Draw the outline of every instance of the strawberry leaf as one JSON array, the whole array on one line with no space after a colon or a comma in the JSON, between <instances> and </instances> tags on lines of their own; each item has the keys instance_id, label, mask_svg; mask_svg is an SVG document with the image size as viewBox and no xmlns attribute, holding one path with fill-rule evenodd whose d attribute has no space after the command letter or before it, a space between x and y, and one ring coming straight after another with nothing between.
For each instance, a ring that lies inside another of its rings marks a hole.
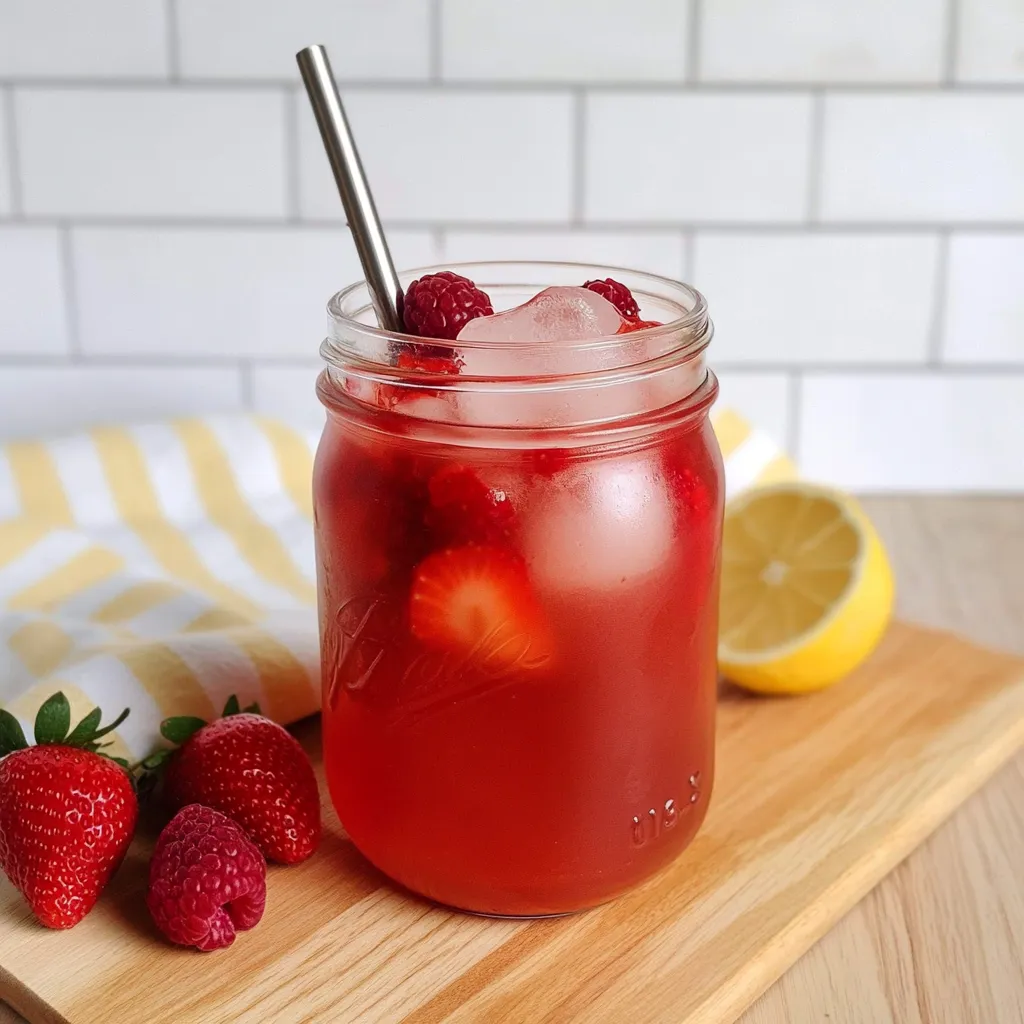
<instances>
[{"instance_id":1,"label":"strawberry leaf","mask_svg":"<svg viewBox=\"0 0 1024 1024\"><path fill-rule=\"evenodd\" d=\"M184 743L200 729L207 724L203 719L191 716L178 716L162 720L160 728L161 735L170 742L180 745Z\"/></svg>"},{"instance_id":2,"label":"strawberry leaf","mask_svg":"<svg viewBox=\"0 0 1024 1024\"><path fill-rule=\"evenodd\" d=\"M127 759L119 757L113 757L108 759L119 765L127 771L130 771L131 766Z\"/></svg>"},{"instance_id":3,"label":"strawberry leaf","mask_svg":"<svg viewBox=\"0 0 1024 1024\"><path fill-rule=\"evenodd\" d=\"M143 770L150 772L157 770L170 758L173 752L169 750L161 750L150 755L141 761L140 765Z\"/></svg>"},{"instance_id":4,"label":"strawberry leaf","mask_svg":"<svg viewBox=\"0 0 1024 1024\"><path fill-rule=\"evenodd\" d=\"M258 702L254 702L243 709L244 713L250 713L258 715L262 715L262 711Z\"/></svg>"},{"instance_id":5,"label":"strawberry leaf","mask_svg":"<svg viewBox=\"0 0 1024 1024\"><path fill-rule=\"evenodd\" d=\"M68 746L84 746L92 740L94 731L98 726L102 717L102 712L99 707L95 707L79 722L67 737L66 742Z\"/></svg>"},{"instance_id":6,"label":"strawberry leaf","mask_svg":"<svg viewBox=\"0 0 1024 1024\"><path fill-rule=\"evenodd\" d=\"M223 711L222 717L226 717L239 714L241 709L238 697L234 693L228 698Z\"/></svg>"},{"instance_id":7,"label":"strawberry leaf","mask_svg":"<svg viewBox=\"0 0 1024 1024\"><path fill-rule=\"evenodd\" d=\"M65 741L70 725L70 706L63 692L57 692L47 699L40 707L33 726L36 745L53 744L61 744Z\"/></svg>"},{"instance_id":8,"label":"strawberry leaf","mask_svg":"<svg viewBox=\"0 0 1024 1024\"><path fill-rule=\"evenodd\" d=\"M92 735L91 739L96 740L106 735L115 730L118 726L124 722L130 713L130 709L126 708L122 712L113 722L102 728L96 730Z\"/></svg>"},{"instance_id":9,"label":"strawberry leaf","mask_svg":"<svg viewBox=\"0 0 1024 1024\"><path fill-rule=\"evenodd\" d=\"M17 719L7 710L0 710L0 757L17 750L23 749L28 745L21 726Z\"/></svg>"}]
</instances>

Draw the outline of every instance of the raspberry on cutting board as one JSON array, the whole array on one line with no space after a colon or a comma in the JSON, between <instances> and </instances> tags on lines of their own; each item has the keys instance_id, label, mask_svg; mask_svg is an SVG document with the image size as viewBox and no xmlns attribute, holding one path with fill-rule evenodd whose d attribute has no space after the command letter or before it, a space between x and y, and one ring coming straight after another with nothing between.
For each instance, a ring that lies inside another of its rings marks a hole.
<instances>
[{"instance_id":1,"label":"raspberry on cutting board","mask_svg":"<svg viewBox=\"0 0 1024 1024\"><path fill-rule=\"evenodd\" d=\"M266 900L266 865L262 854L236 823L216 810L197 804L182 807L161 833L152 856L146 902L155 923L162 933L174 943L208 951L231 946L237 933L254 927L263 916Z\"/></svg>"}]
</instances>

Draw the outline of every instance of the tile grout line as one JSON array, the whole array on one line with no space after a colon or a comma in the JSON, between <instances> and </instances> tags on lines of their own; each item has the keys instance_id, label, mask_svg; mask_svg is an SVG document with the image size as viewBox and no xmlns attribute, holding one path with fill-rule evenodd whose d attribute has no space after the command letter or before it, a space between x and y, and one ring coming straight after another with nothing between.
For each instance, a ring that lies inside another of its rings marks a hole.
<instances>
[{"instance_id":1,"label":"tile grout line","mask_svg":"<svg viewBox=\"0 0 1024 1024\"><path fill-rule=\"evenodd\" d=\"M430 0L428 12L428 78L433 83L441 83L443 75L443 13L442 6L443 0Z\"/></svg>"},{"instance_id":2,"label":"tile grout line","mask_svg":"<svg viewBox=\"0 0 1024 1024\"><path fill-rule=\"evenodd\" d=\"M8 162L8 184L13 220L20 221L24 217L23 194L17 126L17 119L14 88L3 89L2 101L6 118L6 136L4 140L6 145Z\"/></svg>"},{"instance_id":3,"label":"tile grout line","mask_svg":"<svg viewBox=\"0 0 1024 1024\"><path fill-rule=\"evenodd\" d=\"M808 162L807 201L806 216L808 223L818 223L820 219L823 178L825 119L825 95L819 90L812 97L810 116L810 132Z\"/></svg>"},{"instance_id":4,"label":"tile grout line","mask_svg":"<svg viewBox=\"0 0 1024 1024\"><path fill-rule=\"evenodd\" d=\"M803 375L798 371L793 371L788 374L787 381L787 408L786 441L787 453L799 467L799 454L803 407Z\"/></svg>"},{"instance_id":5,"label":"tile grout line","mask_svg":"<svg viewBox=\"0 0 1024 1024\"><path fill-rule=\"evenodd\" d=\"M286 220L289 226L300 224L301 219L301 159L299 138L298 107L300 100L299 86L292 86L284 92L284 118L285 202Z\"/></svg>"},{"instance_id":6,"label":"tile grout line","mask_svg":"<svg viewBox=\"0 0 1024 1024\"><path fill-rule=\"evenodd\" d=\"M625 234L634 233L663 234L684 231L729 235L743 234L792 236L897 234L914 236L939 234L945 231L955 231L959 234L1003 234L1024 235L1024 221L974 221L970 222L932 221L827 220L809 223L802 219L782 221L700 221L663 218L655 220L621 220L588 219L583 226L589 231ZM340 230L346 225L343 217L301 217L294 223L279 215L253 216L136 215L34 214L15 217L0 215L0 224L19 223L40 226L56 226L72 215L76 226L116 229L128 228L158 230L169 228L183 229L282 230ZM537 220L422 219L386 218L385 227L396 231L429 232L434 230L520 233L570 230L582 226L569 219Z\"/></svg>"},{"instance_id":7,"label":"tile grout line","mask_svg":"<svg viewBox=\"0 0 1024 1024\"><path fill-rule=\"evenodd\" d=\"M696 283L696 263L695 259L696 253L696 236L694 231L684 231L682 237L682 244L683 270L686 282L692 284L699 289Z\"/></svg>"},{"instance_id":8,"label":"tile grout line","mask_svg":"<svg viewBox=\"0 0 1024 1024\"><path fill-rule=\"evenodd\" d=\"M952 87L955 83L957 68L957 59L961 26L960 0L946 0L945 37L944 42L942 76L942 83L948 87Z\"/></svg>"},{"instance_id":9,"label":"tile grout line","mask_svg":"<svg viewBox=\"0 0 1024 1024\"><path fill-rule=\"evenodd\" d=\"M254 359L241 359L236 363L239 373L241 397L243 408L249 411L253 411L255 390L254 379Z\"/></svg>"},{"instance_id":10,"label":"tile grout line","mask_svg":"<svg viewBox=\"0 0 1024 1024\"><path fill-rule=\"evenodd\" d=\"M572 169L572 189L571 198L572 210L570 218L571 225L579 227L585 224L586 164L587 127L587 103L584 90L578 89L573 92Z\"/></svg>"},{"instance_id":11,"label":"tile grout line","mask_svg":"<svg viewBox=\"0 0 1024 1024\"><path fill-rule=\"evenodd\" d=\"M936 265L932 313L927 340L927 365L933 369L942 365L945 336L947 303L949 284L949 269L951 238L951 233L947 230L940 235Z\"/></svg>"},{"instance_id":12,"label":"tile grout line","mask_svg":"<svg viewBox=\"0 0 1024 1024\"><path fill-rule=\"evenodd\" d=\"M167 46L168 78L170 82L179 83L181 79L180 40L178 25L178 17L177 0L164 0L165 18L165 26L167 34Z\"/></svg>"},{"instance_id":13,"label":"tile grout line","mask_svg":"<svg viewBox=\"0 0 1024 1024\"><path fill-rule=\"evenodd\" d=\"M685 82L691 85L700 81L700 50L702 26L702 0L691 0L687 29L688 33L686 51Z\"/></svg>"},{"instance_id":14,"label":"tile grout line","mask_svg":"<svg viewBox=\"0 0 1024 1024\"><path fill-rule=\"evenodd\" d=\"M67 361L80 364L83 356L80 333L80 312L75 261L72 240L72 226L68 221L59 226L59 241L61 273L64 295L64 307L67 324L69 357Z\"/></svg>"},{"instance_id":15,"label":"tile grout line","mask_svg":"<svg viewBox=\"0 0 1024 1024\"><path fill-rule=\"evenodd\" d=\"M441 227L436 227L430 231L432 241L434 246L434 253L436 262L441 263L446 262L447 235L445 229Z\"/></svg>"},{"instance_id":16,"label":"tile grout line","mask_svg":"<svg viewBox=\"0 0 1024 1024\"><path fill-rule=\"evenodd\" d=\"M767 94L801 96L820 91L839 94L868 95L1023 95L1024 89L1019 82L941 82L792 80L633 80L539 79L527 80L479 79L432 79L426 76L417 78L339 78L342 90L388 93L411 92L509 94L569 94L580 89L599 94L616 93L635 95L654 94L678 96L701 95L745 95L752 98ZM176 91L229 91L272 89L293 85L295 79L285 76L213 78L194 75L182 77L179 71L173 79L150 76L90 76L0 75L0 85L39 89L99 89L113 91L172 89ZM168 46L168 55L180 64L177 38Z\"/></svg>"}]
</instances>

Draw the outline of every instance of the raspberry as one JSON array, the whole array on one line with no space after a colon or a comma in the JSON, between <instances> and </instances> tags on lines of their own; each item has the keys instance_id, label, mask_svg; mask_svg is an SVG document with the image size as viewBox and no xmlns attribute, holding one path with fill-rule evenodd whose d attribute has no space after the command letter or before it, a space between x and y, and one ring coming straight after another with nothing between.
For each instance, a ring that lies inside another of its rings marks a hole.
<instances>
[{"instance_id":1,"label":"raspberry","mask_svg":"<svg viewBox=\"0 0 1024 1024\"><path fill-rule=\"evenodd\" d=\"M463 326L471 319L494 314L490 298L467 278L449 271L442 271L413 281L406 290L403 316L406 329L412 334L427 337L455 340Z\"/></svg>"},{"instance_id":2,"label":"raspberry","mask_svg":"<svg viewBox=\"0 0 1024 1024\"><path fill-rule=\"evenodd\" d=\"M437 471L428 482L429 506L425 515L425 522L435 543L440 547L469 543L507 545L516 527L516 513L505 491L488 487L473 470L463 466L449 465Z\"/></svg>"},{"instance_id":3,"label":"raspberry","mask_svg":"<svg viewBox=\"0 0 1024 1024\"><path fill-rule=\"evenodd\" d=\"M592 280L585 282L584 287L595 292L613 304L623 316L629 319L639 318L639 307L629 288L611 278L607 278L603 280Z\"/></svg>"},{"instance_id":4,"label":"raspberry","mask_svg":"<svg viewBox=\"0 0 1024 1024\"><path fill-rule=\"evenodd\" d=\"M199 804L189 804L180 810L161 833L151 859L147 905L158 928L174 943L208 951L229 946L234 940L236 930L248 930L259 922L264 912L266 897L266 866L262 854L237 824L219 812Z\"/></svg>"}]
</instances>

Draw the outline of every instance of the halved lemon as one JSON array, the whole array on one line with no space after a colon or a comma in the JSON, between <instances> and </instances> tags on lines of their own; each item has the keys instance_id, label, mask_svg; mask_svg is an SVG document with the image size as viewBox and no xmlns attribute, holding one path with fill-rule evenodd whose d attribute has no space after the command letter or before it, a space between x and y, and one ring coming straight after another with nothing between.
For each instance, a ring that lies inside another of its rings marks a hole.
<instances>
[{"instance_id":1,"label":"halved lemon","mask_svg":"<svg viewBox=\"0 0 1024 1024\"><path fill-rule=\"evenodd\" d=\"M894 588L888 557L870 521L854 500L833 490L800 482L785 482L748 491L729 502L725 511L721 589L719 663L723 676L749 689L766 693L798 693L821 689L848 674L875 649L891 616Z\"/></svg>"}]
</instances>

